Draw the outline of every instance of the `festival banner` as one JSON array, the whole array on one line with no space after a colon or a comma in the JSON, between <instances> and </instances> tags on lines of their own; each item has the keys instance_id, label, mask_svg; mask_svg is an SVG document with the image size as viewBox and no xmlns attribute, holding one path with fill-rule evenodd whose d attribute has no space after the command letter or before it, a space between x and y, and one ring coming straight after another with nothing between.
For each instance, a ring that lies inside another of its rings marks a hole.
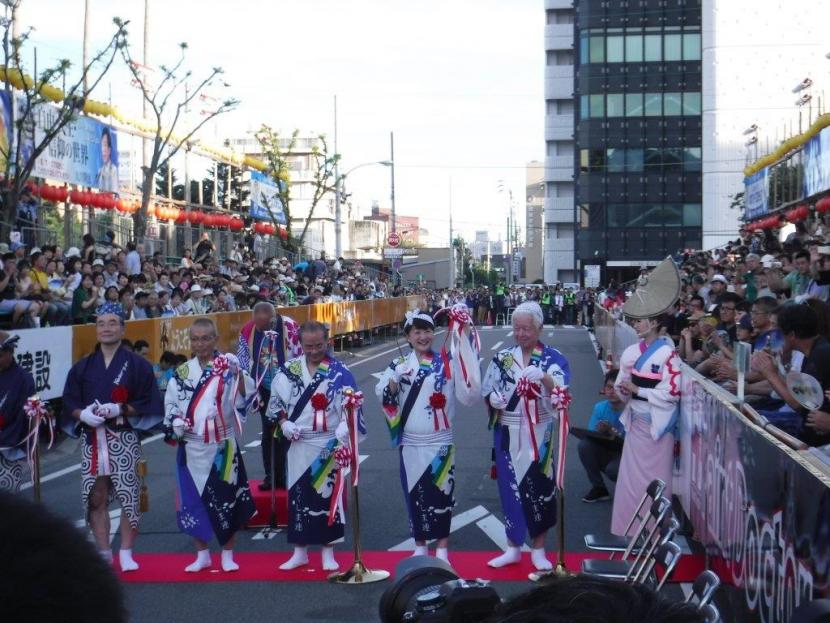
<instances>
[{"instance_id":1,"label":"festival banner","mask_svg":"<svg viewBox=\"0 0 830 623\"><path fill-rule=\"evenodd\" d=\"M11 331L10 333L20 337L15 353L16 362L24 369L31 373L34 379L36 391L41 399L49 399L62 396L65 381L72 364L72 327L54 327L29 330Z\"/></svg>"},{"instance_id":2,"label":"festival banner","mask_svg":"<svg viewBox=\"0 0 830 623\"><path fill-rule=\"evenodd\" d=\"M816 135L809 139L804 146L803 155L804 179L804 192L807 197L825 190L830 189L830 128L825 128Z\"/></svg>"},{"instance_id":3,"label":"festival banner","mask_svg":"<svg viewBox=\"0 0 830 623\"><path fill-rule=\"evenodd\" d=\"M768 168L765 168L757 173L745 179L745 215L747 219L755 219L767 213L769 209L769 197Z\"/></svg>"},{"instance_id":4,"label":"festival banner","mask_svg":"<svg viewBox=\"0 0 830 623\"><path fill-rule=\"evenodd\" d=\"M684 369L683 396L681 406L683 422L681 455L685 455L680 473L686 475L675 483L684 508L694 528L694 538L702 544L708 556L708 565L727 586L729 612L722 612L724 621L778 623L788 621L793 608L809 599L830 597L828 582L830 548L830 478L799 454L753 424L710 383Z\"/></svg>"},{"instance_id":5,"label":"festival banner","mask_svg":"<svg viewBox=\"0 0 830 623\"><path fill-rule=\"evenodd\" d=\"M250 182L250 202L249 215L255 219L271 221L281 224L286 224L284 209L279 195L280 189L276 182L268 175L257 171L252 171Z\"/></svg>"}]
</instances>

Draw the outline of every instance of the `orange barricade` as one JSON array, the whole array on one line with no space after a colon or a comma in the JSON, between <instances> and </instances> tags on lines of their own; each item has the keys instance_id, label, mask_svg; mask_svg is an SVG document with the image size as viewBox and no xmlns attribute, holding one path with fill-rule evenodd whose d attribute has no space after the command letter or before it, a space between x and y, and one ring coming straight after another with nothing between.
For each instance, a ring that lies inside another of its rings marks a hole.
<instances>
[{"instance_id":1,"label":"orange barricade","mask_svg":"<svg viewBox=\"0 0 830 623\"><path fill-rule=\"evenodd\" d=\"M424 301L419 295L395 298L345 302L278 308L279 313L301 323L310 319L329 324L331 337L403 322L405 311L419 307L423 309ZM126 338L134 342L143 339L150 344L150 361L158 361L162 352L168 350L177 354L190 355L189 329L196 316L182 316L157 319L130 321L126 323ZM235 352L239 333L242 326L252 318L252 311L242 311L211 314L205 315L216 323L219 335L218 349L224 352ZM96 343L95 325L73 326L73 363L93 351Z\"/></svg>"}]
</instances>

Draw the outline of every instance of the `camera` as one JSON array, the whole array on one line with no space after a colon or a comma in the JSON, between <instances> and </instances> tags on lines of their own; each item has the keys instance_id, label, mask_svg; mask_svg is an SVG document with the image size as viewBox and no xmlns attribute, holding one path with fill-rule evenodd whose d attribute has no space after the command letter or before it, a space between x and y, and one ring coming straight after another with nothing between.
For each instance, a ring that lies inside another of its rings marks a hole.
<instances>
[{"instance_id":1,"label":"camera","mask_svg":"<svg viewBox=\"0 0 830 623\"><path fill-rule=\"evenodd\" d=\"M495 590L485 581L460 579L449 564L441 560L427 556L413 556L398 563L395 573L396 581L382 595L379 606L380 620L384 623L413 623L417 622L462 623L484 620L492 614L501 601Z\"/></svg>"}]
</instances>

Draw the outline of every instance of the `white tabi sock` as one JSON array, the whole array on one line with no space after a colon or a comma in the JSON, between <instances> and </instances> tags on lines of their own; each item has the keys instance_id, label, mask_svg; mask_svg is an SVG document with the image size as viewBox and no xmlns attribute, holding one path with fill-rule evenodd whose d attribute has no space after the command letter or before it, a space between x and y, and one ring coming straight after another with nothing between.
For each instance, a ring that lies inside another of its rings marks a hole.
<instances>
[{"instance_id":1,"label":"white tabi sock","mask_svg":"<svg viewBox=\"0 0 830 623\"><path fill-rule=\"evenodd\" d=\"M444 547L437 547L436 550L435 557L449 564L448 555L448 548Z\"/></svg>"},{"instance_id":2,"label":"white tabi sock","mask_svg":"<svg viewBox=\"0 0 830 623\"><path fill-rule=\"evenodd\" d=\"M427 545L416 545L412 555L415 556L427 556L429 553Z\"/></svg>"},{"instance_id":3,"label":"white tabi sock","mask_svg":"<svg viewBox=\"0 0 830 623\"><path fill-rule=\"evenodd\" d=\"M499 568L520 562L521 556L521 551L519 547L509 546L507 550L503 554L488 561L488 566L495 568Z\"/></svg>"},{"instance_id":4,"label":"white tabi sock","mask_svg":"<svg viewBox=\"0 0 830 623\"><path fill-rule=\"evenodd\" d=\"M133 558L131 549L122 549L119 550L119 559L120 567L122 572L128 572L138 570L139 566L137 562Z\"/></svg>"},{"instance_id":5,"label":"white tabi sock","mask_svg":"<svg viewBox=\"0 0 830 623\"><path fill-rule=\"evenodd\" d=\"M231 572L239 570L239 565L234 562L233 555L233 550L227 549L223 549L221 553L221 564L223 571L227 572Z\"/></svg>"},{"instance_id":6,"label":"white tabi sock","mask_svg":"<svg viewBox=\"0 0 830 623\"><path fill-rule=\"evenodd\" d=\"M545 549L543 548L532 548L531 553L531 560L537 570L542 571L547 571L552 569L553 567L552 563L547 559Z\"/></svg>"},{"instance_id":7,"label":"white tabi sock","mask_svg":"<svg viewBox=\"0 0 830 623\"><path fill-rule=\"evenodd\" d=\"M339 565L334 557L334 548L330 546L324 546L321 550L321 554L323 569L327 571L335 571L339 569Z\"/></svg>"},{"instance_id":8,"label":"white tabi sock","mask_svg":"<svg viewBox=\"0 0 830 623\"><path fill-rule=\"evenodd\" d=\"M196 560L185 568L185 571L189 573L194 573L211 567L212 563L209 549L204 549L202 550L198 550Z\"/></svg>"},{"instance_id":9,"label":"white tabi sock","mask_svg":"<svg viewBox=\"0 0 830 623\"><path fill-rule=\"evenodd\" d=\"M107 563L112 564L113 562L113 552L109 549L102 549L104 550L99 550L99 552L102 557Z\"/></svg>"},{"instance_id":10,"label":"white tabi sock","mask_svg":"<svg viewBox=\"0 0 830 623\"><path fill-rule=\"evenodd\" d=\"M278 567L282 570L291 570L308 564L307 548L298 546L294 548L294 553L290 559Z\"/></svg>"}]
</instances>

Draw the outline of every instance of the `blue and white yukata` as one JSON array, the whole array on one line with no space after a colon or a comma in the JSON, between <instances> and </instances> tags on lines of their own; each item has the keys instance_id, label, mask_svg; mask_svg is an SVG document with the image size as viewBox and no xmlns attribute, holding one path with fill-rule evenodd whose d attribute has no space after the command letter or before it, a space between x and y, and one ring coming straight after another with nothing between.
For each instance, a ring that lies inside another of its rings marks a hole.
<instances>
[{"instance_id":1,"label":"blue and white yukata","mask_svg":"<svg viewBox=\"0 0 830 623\"><path fill-rule=\"evenodd\" d=\"M615 489L611 530L612 534L623 535L627 526L648 486L654 479L659 478L666 484L665 498L671 499L673 474L674 432L678 418L680 394L680 362L672 342L666 338L657 338L649 346L643 341L626 348L620 358L620 370L615 383L617 389L624 380L630 380L639 388L636 396L620 391L616 392L627 403L619 419L627 431Z\"/></svg>"},{"instance_id":2,"label":"blue and white yukata","mask_svg":"<svg viewBox=\"0 0 830 623\"><path fill-rule=\"evenodd\" d=\"M508 540L517 545L523 544L527 533L532 539L544 533L556 524L557 517L555 495L553 424L555 414L550 401L550 392L542 385L535 407L538 411L538 422L533 424L525 409L524 398L516 392L522 369L527 365L536 366L552 377L557 386L566 387L570 384L569 364L565 357L556 349L539 342L532 352L528 362L524 362L521 346L499 351L490 363L483 380L481 393L486 399L494 391L499 392L508 402L506 409L494 413L494 456L496 475Z\"/></svg>"},{"instance_id":3,"label":"blue and white yukata","mask_svg":"<svg viewBox=\"0 0 830 623\"><path fill-rule=\"evenodd\" d=\"M250 491L237 436L256 395L254 380L243 370L237 380L229 371L214 375L212 364L203 369L195 357L179 367L167 386L165 397L165 427L172 427L173 419L180 418L186 422L184 438L177 448L177 520L180 531L207 543L214 535L223 547L233 536L257 512Z\"/></svg>"},{"instance_id":4,"label":"blue and white yukata","mask_svg":"<svg viewBox=\"0 0 830 623\"><path fill-rule=\"evenodd\" d=\"M287 456L287 481L289 509L288 542L300 546L329 544L344 537L344 525L341 513L335 512L330 523L329 518L338 466L335 460L335 452L339 445L334 433L343 416L344 391L358 389L353 375L343 363L327 354L313 374L309 372L305 356L291 359L277 371L271 386L271 397L268 410L270 418L281 422L286 419L299 427L301 435L298 440L291 440ZM362 412L358 411L357 421L360 434L365 434Z\"/></svg>"},{"instance_id":5,"label":"blue and white yukata","mask_svg":"<svg viewBox=\"0 0 830 623\"><path fill-rule=\"evenodd\" d=\"M451 523L455 483L455 447L452 428L455 413L456 383L461 382L462 374L457 358L449 359L452 372L449 379L445 373L445 361L436 353L432 351L421 358L413 351L407 356L394 359L382 374L374 390L382 403L393 444L400 449L400 475L409 517L410 531L415 541L426 541L448 537ZM388 384L400 364L412 372L400 380L397 393L392 393Z\"/></svg>"},{"instance_id":6,"label":"blue and white yukata","mask_svg":"<svg viewBox=\"0 0 830 623\"><path fill-rule=\"evenodd\" d=\"M119 346L107 367L102 353L98 351L82 359L71 368L66 380L63 396L63 410L62 429L73 438L83 434L81 471L82 479L82 508L88 511L88 497L98 477L108 477L111 482L108 504L117 499L132 528L138 528L140 516L139 506L140 482L136 469L141 456L141 447L138 431L147 431L162 422L164 409L151 364L145 359ZM101 403L124 402L134 409L135 415L126 417L122 416L106 420L101 426L92 429L71 416L73 411L84 409L97 400Z\"/></svg>"},{"instance_id":7,"label":"blue and white yukata","mask_svg":"<svg viewBox=\"0 0 830 623\"><path fill-rule=\"evenodd\" d=\"M27 399L35 394L35 385L32 374L13 362L8 369L0 372L0 490L18 492L21 484L22 470L22 462L26 457L26 438L29 432L29 421L23 409Z\"/></svg>"}]
</instances>

